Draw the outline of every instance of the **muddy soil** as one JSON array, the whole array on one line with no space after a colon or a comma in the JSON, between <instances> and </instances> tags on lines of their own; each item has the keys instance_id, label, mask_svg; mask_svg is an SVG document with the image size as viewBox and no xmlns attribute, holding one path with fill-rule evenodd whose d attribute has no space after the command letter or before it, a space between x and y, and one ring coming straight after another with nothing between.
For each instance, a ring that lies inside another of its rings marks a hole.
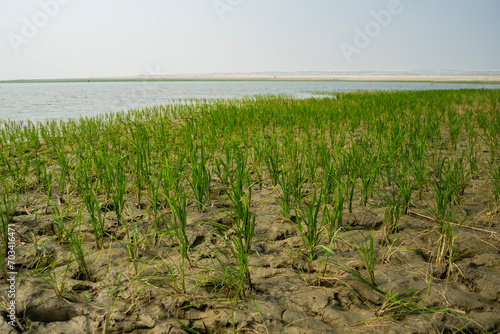
<instances>
[{"instance_id":1,"label":"muddy soil","mask_svg":"<svg viewBox=\"0 0 500 334\"><path fill-rule=\"evenodd\" d=\"M187 237L190 243L189 256L191 263L186 265L185 288L181 284L179 246L165 235L147 235L152 222L146 205L133 204L126 220L137 223L140 242L134 262L126 249L126 233L112 212L107 212L106 225L107 237L103 249L97 249L90 229L82 227L80 232L92 276L85 276L65 244L59 244L51 210L36 192L25 194L28 204L20 202L14 220L17 241L15 270L17 274L15 327L9 326L4 306L0 329L2 333L188 333L448 333L456 332L481 333L500 331L500 234L498 209L488 207L487 181L485 175L469 180L461 199L461 207L455 206L455 259L437 264L436 252L440 236L439 229L429 212L433 205L429 192L420 200L414 195L409 212L401 217L398 232L387 240L383 223L384 209L377 194L363 206L356 200L351 214L345 209L342 228L331 241L326 234L320 243L332 251L321 250L317 259L308 265L300 254L301 240L294 219L282 219L277 195L280 189L268 183L253 187L252 210L256 210L256 229L249 260L251 283L244 298L236 296L234 291L223 284L221 263L234 264L223 239L231 232L230 202L222 192L212 194L211 206L200 213L193 202L189 202ZM368 278L367 268L358 255L360 244L371 230L374 236L375 288L351 273ZM1 299L6 301L9 287L3 279L0 288Z\"/></svg>"}]
</instances>

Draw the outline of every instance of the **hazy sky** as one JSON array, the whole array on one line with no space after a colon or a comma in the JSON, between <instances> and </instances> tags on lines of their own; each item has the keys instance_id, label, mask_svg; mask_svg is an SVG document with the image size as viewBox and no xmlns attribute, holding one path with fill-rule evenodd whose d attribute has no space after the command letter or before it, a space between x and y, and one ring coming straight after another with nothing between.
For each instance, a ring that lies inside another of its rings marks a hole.
<instances>
[{"instance_id":1,"label":"hazy sky","mask_svg":"<svg viewBox=\"0 0 500 334\"><path fill-rule=\"evenodd\" d=\"M65 78L95 76L114 76L156 74L188 74L222 72L336 70L373 70L500 69L500 0L494 0L356 0L147 0L143 1L121 0L0 0L0 80L28 78Z\"/></svg>"}]
</instances>

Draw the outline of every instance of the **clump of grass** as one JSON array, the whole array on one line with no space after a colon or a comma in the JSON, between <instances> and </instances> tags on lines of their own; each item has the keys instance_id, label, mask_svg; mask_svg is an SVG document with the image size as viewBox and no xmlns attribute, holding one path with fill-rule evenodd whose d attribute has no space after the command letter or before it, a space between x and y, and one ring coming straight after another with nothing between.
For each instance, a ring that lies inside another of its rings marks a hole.
<instances>
[{"instance_id":1,"label":"clump of grass","mask_svg":"<svg viewBox=\"0 0 500 334\"><path fill-rule=\"evenodd\" d=\"M249 261L249 254L247 251L245 241L237 234L225 238L221 237L223 248L218 251L214 252L217 265L211 270L215 275L206 277L210 284L214 286L215 290L220 290L228 289L234 292L236 298L245 299L248 292L252 290L253 287L250 274Z\"/></svg>"},{"instance_id":2,"label":"clump of grass","mask_svg":"<svg viewBox=\"0 0 500 334\"><path fill-rule=\"evenodd\" d=\"M54 226L56 234L58 238L58 242L63 244L67 242L69 237L72 232L71 225L69 227L67 226L70 220L75 209L72 205L72 203L63 202L55 203L51 201L50 203L52 214L54 221Z\"/></svg>"},{"instance_id":3,"label":"clump of grass","mask_svg":"<svg viewBox=\"0 0 500 334\"><path fill-rule=\"evenodd\" d=\"M242 197L238 203L234 210L234 214L236 217L236 221L233 225L233 227L239 240L243 240L244 244L244 251L247 255L250 254L255 227L256 214L255 210L252 214L250 211L252 191L250 186L248 189L248 194Z\"/></svg>"},{"instance_id":4,"label":"clump of grass","mask_svg":"<svg viewBox=\"0 0 500 334\"><path fill-rule=\"evenodd\" d=\"M162 183L164 172L161 168L156 176L149 176L147 180L147 184L149 199L148 215L151 221L152 218L153 222L152 227L155 238L155 245L158 241L159 237L159 233L157 233L159 228L159 208L161 205L161 198L163 190L162 187Z\"/></svg>"},{"instance_id":5,"label":"clump of grass","mask_svg":"<svg viewBox=\"0 0 500 334\"><path fill-rule=\"evenodd\" d=\"M194 197L198 209L201 213L204 207L210 205L210 194L211 176L209 171L206 165L207 162L205 157L204 146L201 146L200 160L198 162L198 157L197 150L193 151L193 155L191 159L191 177L189 181Z\"/></svg>"},{"instance_id":6,"label":"clump of grass","mask_svg":"<svg viewBox=\"0 0 500 334\"><path fill-rule=\"evenodd\" d=\"M458 139L459 134L462 132L462 128L465 120L464 116L459 114L459 112L454 107L448 109L447 116L448 123L447 121L450 138L451 149L456 151Z\"/></svg>"},{"instance_id":7,"label":"clump of grass","mask_svg":"<svg viewBox=\"0 0 500 334\"><path fill-rule=\"evenodd\" d=\"M465 219L463 219L457 224L453 223L452 220L451 214L449 214L446 220L438 223L439 227L439 237L437 249L436 260L437 263L445 265L444 276L448 278L451 274L453 269L453 263L457 260L459 256L458 247L456 240L458 236L456 232L460 227Z\"/></svg>"},{"instance_id":8,"label":"clump of grass","mask_svg":"<svg viewBox=\"0 0 500 334\"><path fill-rule=\"evenodd\" d=\"M226 268L225 272L227 273L232 272L235 284L233 288L235 289L236 295L245 300L248 291L251 291L253 287L250 274L249 265L249 257L250 253L249 246L253 237L253 230L255 226L255 217L249 221L249 225L246 229L246 231L238 231L235 236L230 236L229 240L225 241L226 245L236 262L236 266L230 269ZM242 239L242 234L246 235Z\"/></svg>"},{"instance_id":9,"label":"clump of grass","mask_svg":"<svg viewBox=\"0 0 500 334\"><path fill-rule=\"evenodd\" d=\"M370 273L367 278L356 270L342 265L338 265L341 269L377 294L384 298L382 304L375 310L377 318L360 322L363 323L378 320L382 318L389 317L398 320L402 320L409 315L414 314L445 313L445 314L460 315L451 309L441 309L423 306L421 304L421 299L417 295L420 291L417 290L407 289L395 293L390 290L385 291L378 287L372 279ZM373 256L373 249L372 244L374 239L370 236L360 244L365 243L360 250L362 254L357 253L363 261L368 260L371 266ZM322 246L329 254L334 254L331 248ZM406 297L400 296L410 294L412 291L416 292Z\"/></svg>"},{"instance_id":10,"label":"clump of grass","mask_svg":"<svg viewBox=\"0 0 500 334\"><path fill-rule=\"evenodd\" d=\"M112 198L114 206L114 210L116 214L119 225L123 223L123 211L125 207L127 190L127 186L128 182L125 165L127 160L127 156L125 155L113 159L113 157L105 157L106 177L106 184L109 184L112 191Z\"/></svg>"},{"instance_id":11,"label":"clump of grass","mask_svg":"<svg viewBox=\"0 0 500 334\"><path fill-rule=\"evenodd\" d=\"M342 190L343 188L345 193L344 198L348 199L347 200L348 213L352 213L352 209L354 193L355 185L355 179L353 176L352 172L350 173L348 172L347 176L343 178Z\"/></svg>"},{"instance_id":12,"label":"clump of grass","mask_svg":"<svg viewBox=\"0 0 500 334\"><path fill-rule=\"evenodd\" d=\"M45 192L45 200L46 204L45 209L45 213L47 213L50 206L51 199L53 190L53 174L52 172L47 170L47 166L45 164L45 168L42 169L41 180L41 188L46 191Z\"/></svg>"},{"instance_id":13,"label":"clump of grass","mask_svg":"<svg viewBox=\"0 0 500 334\"><path fill-rule=\"evenodd\" d=\"M361 198L361 203L366 206L369 198L371 197L374 191L375 186L380 173L380 167L381 163L379 161L367 160L364 164L365 167L362 173L360 178L361 182L360 186Z\"/></svg>"},{"instance_id":14,"label":"clump of grass","mask_svg":"<svg viewBox=\"0 0 500 334\"><path fill-rule=\"evenodd\" d=\"M163 219L166 226L168 235L176 242L180 249L181 259L179 266L180 276L180 280L182 288L182 292L186 293L185 274L185 268L186 260L190 265L190 260L188 251L189 249L189 242L187 236L187 217L188 213L187 206L187 194L180 192L182 193L176 193L172 198L168 197L167 198L170 208L172 214L172 218L164 217Z\"/></svg>"},{"instance_id":15,"label":"clump of grass","mask_svg":"<svg viewBox=\"0 0 500 334\"><path fill-rule=\"evenodd\" d=\"M375 278L375 262L374 241L374 237L372 232L370 231L369 235L366 237L363 235L363 240L358 243L359 249L358 247L357 255L365 267L365 268L370 286L376 287L377 286Z\"/></svg>"},{"instance_id":16,"label":"clump of grass","mask_svg":"<svg viewBox=\"0 0 500 334\"><path fill-rule=\"evenodd\" d=\"M234 186L229 189L227 193L233 203L232 212L225 213L233 219L232 230L234 234L227 230L228 226L216 226L227 232L225 236L219 235L219 238L222 242L223 248L214 252L217 265L215 271L215 275L208 278L210 284L214 286L216 290L221 290L228 289L235 292L235 297L243 299L247 298L247 292L253 289L250 273L249 262L249 257L251 253L256 221L256 212L250 212L252 189L251 184L245 193L241 190L240 186Z\"/></svg>"},{"instance_id":17,"label":"clump of grass","mask_svg":"<svg viewBox=\"0 0 500 334\"><path fill-rule=\"evenodd\" d=\"M487 171L491 181L491 195L493 200L493 204L497 206L500 204L500 163L492 163L492 162L487 164Z\"/></svg>"},{"instance_id":18,"label":"clump of grass","mask_svg":"<svg viewBox=\"0 0 500 334\"><path fill-rule=\"evenodd\" d=\"M303 254L302 255L306 257L306 264L309 271L312 261L316 259L317 255L317 248L327 227L326 223L328 218L324 216L320 219L319 215L321 211L321 207L323 199L323 195L320 191L319 197L316 192L315 190L310 200L310 205L304 206L301 202L297 211L297 220L296 224L301 238L301 247L303 247Z\"/></svg>"},{"instance_id":19,"label":"clump of grass","mask_svg":"<svg viewBox=\"0 0 500 334\"><path fill-rule=\"evenodd\" d=\"M69 270L74 261L72 258L73 254L70 253L63 270L58 274L56 273L56 269L61 263L59 262L60 258L53 261L46 267L33 275L45 282L55 293L59 298L63 299L67 298L68 289L68 285L67 281L69 277Z\"/></svg>"},{"instance_id":20,"label":"clump of grass","mask_svg":"<svg viewBox=\"0 0 500 334\"><path fill-rule=\"evenodd\" d=\"M59 195L62 199L66 190L66 183L68 180L70 169L70 163L68 159L67 152L64 147L64 144L55 141L57 140L51 139L52 148L59 164L60 169L59 178Z\"/></svg>"},{"instance_id":21,"label":"clump of grass","mask_svg":"<svg viewBox=\"0 0 500 334\"><path fill-rule=\"evenodd\" d=\"M279 176L281 172L281 167L279 151L279 147L277 143L277 138L270 137L274 140L269 139L266 141L267 151L265 157L265 159L270 179L273 185L277 185L279 181Z\"/></svg>"},{"instance_id":22,"label":"clump of grass","mask_svg":"<svg viewBox=\"0 0 500 334\"><path fill-rule=\"evenodd\" d=\"M122 233L125 232L126 237L123 241L113 236L111 237L117 242L126 250L128 255L128 259L133 265L135 275L138 275L139 271L139 263L140 261L139 252L141 245L148 236L139 237L138 226L133 217L132 216L131 209L129 206L129 214L131 218L129 222L123 228Z\"/></svg>"},{"instance_id":23,"label":"clump of grass","mask_svg":"<svg viewBox=\"0 0 500 334\"><path fill-rule=\"evenodd\" d=\"M294 207L294 203L301 200L298 188L302 186L302 182L299 173L301 172L297 172L292 168L287 168L279 174L278 179L278 183L282 191L277 194L281 204L281 213L284 219L289 219L291 216L291 212Z\"/></svg>"},{"instance_id":24,"label":"clump of grass","mask_svg":"<svg viewBox=\"0 0 500 334\"><path fill-rule=\"evenodd\" d=\"M398 227L399 221L403 213L403 203L400 197L400 193L396 187L395 183L392 184L392 189L387 192L381 193L385 209L384 212L384 233L387 238L398 231Z\"/></svg>"},{"instance_id":25,"label":"clump of grass","mask_svg":"<svg viewBox=\"0 0 500 334\"><path fill-rule=\"evenodd\" d=\"M81 231L77 231L81 233L76 233L76 228L81 218L81 214L79 214L77 218L75 223L71 225L67 228L65 228L66 234L68 238L68 247L71 253L74 257L79 266L81 272L86 280L92 280L92 272L90 267L87 262L86 256L87 252L85 252L82 244L82 240Z\"/></svg>"},{"instance_id":26,"label":"clump of grass","mask_svg":"<svg viewBox=\"0 0 500 334\"><path fill-rule=\"evenodd\" d=\"M89 189L82 197L85 205L90 216L90 223L95 239L97 249L102 249L104 242L105 233L104 229L106 217L106 213L101 211L99 202L96 193L93 189Z\"/></svg>"},{"instance_id":27,"label":"clump of grass","mask_svg":"<svg viewBox=\"0 0 500 334\"><path fill-rule=\"evenodd\" d=\"M444 222L449 213L450 207L453 202L453 196L459 188L459 184L457 181L456 176L449 161L446 157L438 158L436 170L432 185L436 202L435 208L432 211L435 218L438 223Z\"/></svg>"}]
</instances>

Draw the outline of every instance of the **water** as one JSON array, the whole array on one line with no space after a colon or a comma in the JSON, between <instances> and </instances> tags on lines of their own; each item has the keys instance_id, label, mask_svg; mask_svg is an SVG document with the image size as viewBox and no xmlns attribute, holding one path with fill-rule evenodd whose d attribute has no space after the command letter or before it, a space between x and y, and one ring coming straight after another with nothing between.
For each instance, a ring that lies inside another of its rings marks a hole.
<instances>
[{"instance_id":1,"label":"water","mask_svg":"<svg viewBox=\"0 0 500 334\"><path fill-rule=\"evenodd\" d=\"M301 98L311 96L311 92L318 91L391 90L429 90L434 89L489 88L500 88L498 85L474 84L439 84L417 83L379 83L357 82L164 82L147 81L143 82L39 83L0 84L0 119L41 121L46 120L61 120L83 116L93 116L98 114L172 103L179 99L202 98L237 98L248 96L267 94L286 94Z\"/></svg>"}]
</instances>

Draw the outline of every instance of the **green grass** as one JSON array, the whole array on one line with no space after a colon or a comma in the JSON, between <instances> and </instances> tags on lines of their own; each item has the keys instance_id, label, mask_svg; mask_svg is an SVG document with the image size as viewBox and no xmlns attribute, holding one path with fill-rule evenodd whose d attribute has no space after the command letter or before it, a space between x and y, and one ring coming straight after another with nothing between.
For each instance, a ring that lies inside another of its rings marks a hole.
<instances>
[{"instance_id":1,"label":"green grass","mask_svg":"<svg viewBox=\"0 0 500 334\"><path fill-rule=\"evenodd\" d=\"M308 274L315 270L322 259L331 259L331 247L351 223L365 219L365 212L378 208L387 236L394 235L398 246L402 241L398 225L413 211L430 214L438 231L434 252L436 262L447 265L447 277L459 257L458 228L473 219L463 215L463 203L474 195L478 206L493 215L500 202L500 112L498 108L499 90L459 90L451 91L348 93L300 100L284 96L262 96L231 100L197 100L62 122L50 121L41 123L0 121L0 238L4 260L9 239L8 226L22 215L36 215L37 220L49 221L54 238L41 240L34 230L22 235L22 241L34 246L34 257L45 256L42 246L57 240L61 249L69 254L84 280L95 279L92 256L119 243L126 252L135 278L139 277L149 265L161 267L150 278L159 280L169 295L188 295L203 284L216 286L212 294L230 290L233 298L244 300L255 293L251 273L260 256L255 245L266 238L267 226L276 220L297 229L297 244L290 247L306 264ZM344 272L377 290L375 230L368 230L357 246L357 254L366 271L343 267ZM378 311L380 316L390 314L396 319L423 311L414 297L403 298L396 292L383 292L385 302ZM35 260L38 277L50 285L59 298L65 295L65 287L56 284L57 279L66 280L67 267L63 273L55 273L53 264ZM200 236L200 256L195 241L188 238L191 229L201 225L214 227ZM326 263L320 277L328 277ZM149 253L155 254L150 261L143 260ZM230 223L218 223L221 215ZM113 298L118 290L110 287ZM24 274L33 268L21 268Z\"/></svg>"}]
</instances>

